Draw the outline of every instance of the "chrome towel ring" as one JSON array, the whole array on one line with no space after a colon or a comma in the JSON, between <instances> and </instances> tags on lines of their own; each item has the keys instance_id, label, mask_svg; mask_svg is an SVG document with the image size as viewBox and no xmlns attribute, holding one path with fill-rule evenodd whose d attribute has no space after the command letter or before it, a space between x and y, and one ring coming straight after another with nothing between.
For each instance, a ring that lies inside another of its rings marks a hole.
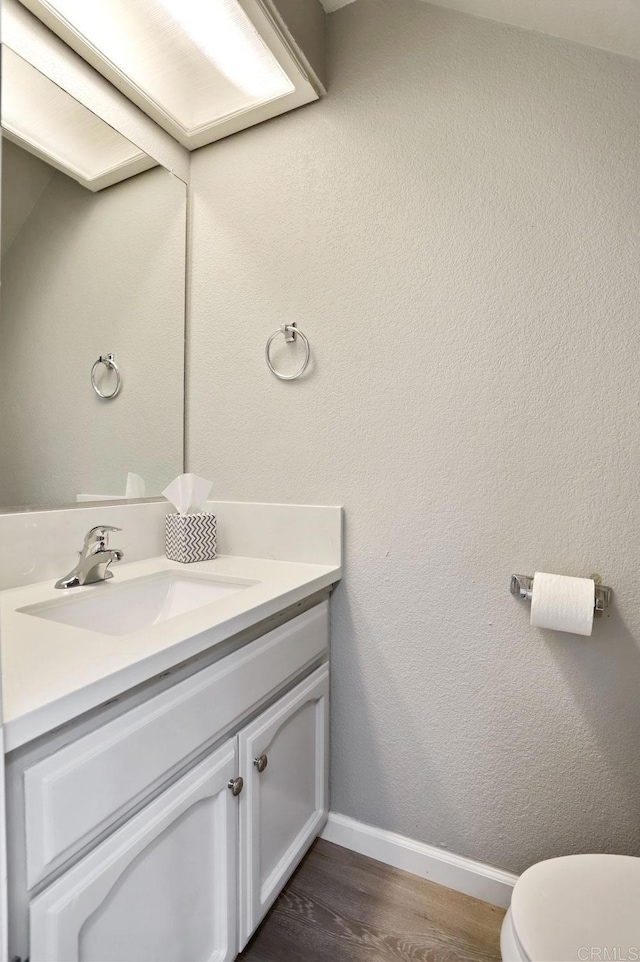
<instances>
[{"instance_id":1,"label":"chrome towel ring","mask_svg":"<svg viewBox=\"0 0 640 962\"><path fill-rule=\"evenodd\" d=\"M122 375L116 363L114 353L106 355L101 355L94 363L91 369L91 384L96 394L103 399L112 399L116 397L120 391L122 386ZM110 393L105 393L101 391L96 382L96 373L97 369L100 365L104 365L107 369L115 372L116 378L116 382L114 390Z\"/></svg>"},{"instance_id":2,"label":"chrome towel ring","mask_svg":"<svg viewBox=\"0 0 640 962\"><path fill-rule=\"evenodd\" d=\"M265 349L265 356L266 362L271 372L280 379L285 380L293 380L299 378L306 370L309 364L310 358L310 344L308 339L302 331L298 330L295 323L291 325L283 325L268 338ZM305 350L305 357L301 367L297 372L288 375L278 372L274 367L271 361L270 352L272 341L280 334L284 335L285 343L294 343L298 334L303 342Z\"/></svg>"}]
</instances>

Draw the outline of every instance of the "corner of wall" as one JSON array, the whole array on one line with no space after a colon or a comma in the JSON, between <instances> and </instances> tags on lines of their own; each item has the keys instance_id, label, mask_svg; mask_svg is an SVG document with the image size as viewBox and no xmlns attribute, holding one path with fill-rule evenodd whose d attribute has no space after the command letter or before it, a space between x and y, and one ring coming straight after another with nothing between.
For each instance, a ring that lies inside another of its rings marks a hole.
<instances>
[{"instance_id":1,"label":"corner of wall","mask_svg":"<svg viewBox=\"0 0 640 962\"><path fill-rule=\"evenodd\" d=\"M319 0L264 0L266 7L314 86L321 95L327 92L326 76L326 50L325 45L326 15Z\"/></svg>"}]
</instances>

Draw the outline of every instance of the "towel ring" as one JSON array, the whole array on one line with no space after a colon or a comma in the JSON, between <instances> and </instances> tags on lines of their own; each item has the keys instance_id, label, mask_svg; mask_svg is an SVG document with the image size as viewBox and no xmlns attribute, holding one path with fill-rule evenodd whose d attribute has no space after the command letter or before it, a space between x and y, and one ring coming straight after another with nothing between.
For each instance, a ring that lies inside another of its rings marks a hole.
<instances>
[{"instance_id":1,"label":"towel ring","mask_svg":"<svg viewBox=\"0 0 640 962\"><path fill-rule=\"evenodd\" d=\"M307 369L310 359L310 344L308 339L302 331L298 330L295 323L291 325L283 325L268 338L265 348L265 356L266 362L271 372L280 379L285 380L293 380L299 378ZM280 334L284 335L285 343L294 343L298 334L304 343L305 353L305 357L301 367L297 372L288 375L278 372L274 367L271 361L270 354L271 342Z\"/></svg>"},{"instance_id":2,"label":"towel ring","mask_svg":"<svg viewBox=\"0 0 640 962\"><path fill-rule=\"evenodd\" d=\"M120 391L122 386L122 378L121 373L116 363L114 354L111 353L107 355L101 355L94 363L91 369L91 384L96 394L103 399L112 399L116 397ZM107 369L115 372L116 378L116 384L114 390L110 393L105 393L101 391L96 382L96 373L97 369L100 365L104 365Z\"/></svg>"}]
</instances>

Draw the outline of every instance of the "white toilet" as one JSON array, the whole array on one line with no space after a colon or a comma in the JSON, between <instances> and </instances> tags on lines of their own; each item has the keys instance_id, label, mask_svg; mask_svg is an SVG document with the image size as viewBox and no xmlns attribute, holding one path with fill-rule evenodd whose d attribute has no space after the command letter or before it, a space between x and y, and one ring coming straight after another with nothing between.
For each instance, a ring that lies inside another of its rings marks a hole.
<instances>
[{"instance_id":1,"label":"white toilet","mask_svg":"<svg viewBox=\"0 0 640 962\"><path fill-rule=\"evenodd\" d=\"M640 858L599 854L585 854L557 858L541 862L526 870L515 885L510 908L504 920L501 935L501 951L503 962L602 962L606 960L640 962Z\"/></svg>"}]
</instances>

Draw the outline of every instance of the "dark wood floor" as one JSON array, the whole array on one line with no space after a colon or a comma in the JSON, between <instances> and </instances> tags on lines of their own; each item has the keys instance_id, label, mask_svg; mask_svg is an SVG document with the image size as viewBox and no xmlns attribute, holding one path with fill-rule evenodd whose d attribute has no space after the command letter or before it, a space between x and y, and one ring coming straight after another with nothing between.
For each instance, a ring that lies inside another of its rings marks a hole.
<instances>
[{"instance_id":1,"label":"dark wood floor","mask_svg":"<svg viewBox=\"0 0 640 962\"><path fill-rule=\"evenodd\" d=\"M320 839L316 842L251 941L239 958L245 962L495 962L500 959L499 933L504 911L493 906L392 868Z\"/></svg>"}]
</instances>

